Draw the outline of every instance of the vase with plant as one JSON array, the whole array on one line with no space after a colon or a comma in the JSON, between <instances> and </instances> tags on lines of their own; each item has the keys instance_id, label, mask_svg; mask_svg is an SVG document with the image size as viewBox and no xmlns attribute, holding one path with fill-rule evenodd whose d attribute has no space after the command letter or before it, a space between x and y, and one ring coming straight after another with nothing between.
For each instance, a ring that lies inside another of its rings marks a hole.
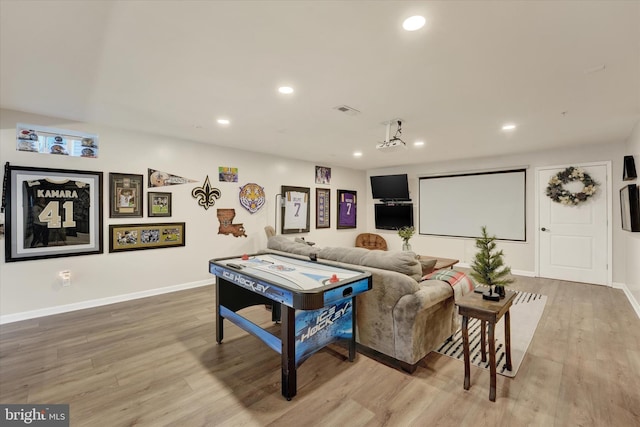
<instances>
[{"instance_id":1,"label":"vase with plant","mask_svg":"<svg viewBox=\"0 0 640 427\"><path fill-rule=\"evenodd\" d=\"M504 297L505 293L504 286L509 285L515 281L511 278L507 277L511 272L510 267L504 265L503 256L503 250L496 250L497 245L495 236L489 236L487 232L486 226L482 226L482 236L476 239L475 245L478 250L471 266L472 270L470 274L476 281L489 287L491 289L483 294L483 299L498 300Z\"/></svg>"},{"instance_id":2,"label":"vase with plant","mask_svg":"<svg viewBox=\"0 0 640 427\"><path fill-rule=\"evenodd\" d=\"M410 238L415 234L415 228L412 226L404 226L399 229L398 230L398 234L401 238L403 241L402 250L405 251L410 251L411 247L409 243Z\"/></svg>"}]
</instances>

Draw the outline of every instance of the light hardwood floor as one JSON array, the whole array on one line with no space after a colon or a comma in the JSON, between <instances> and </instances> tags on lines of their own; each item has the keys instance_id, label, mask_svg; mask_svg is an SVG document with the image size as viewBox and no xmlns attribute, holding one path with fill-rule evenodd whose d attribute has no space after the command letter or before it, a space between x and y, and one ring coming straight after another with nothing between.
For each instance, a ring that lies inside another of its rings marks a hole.
<instances>
[{"instance_id":1,"label":"light hardwood floor","mask_svg":"<svg viewBox=\"0 0 640 427\"><path fill-rule=\"evenodd\" d=\"M221 346L215 343L214 290L211 286L0 326L0 403L69 403L72 426L270 426L576 426L640 426L640 321L621 290L576 283L519 277L513 288L548 295L546 309L516 378L497 377L497 402L488 401L489 372L472 366L470 391L463 390L463 363L435 353L428 355L413 376L391 368L359 354L353 364L346 361L344 348L332 345L311 357L298 369L298 394L290 403L280 395L280 356L257 339L225 321L225 340ZM243 311L255 322L277 331L263 306Z\"/></svg>"}]
</instances>

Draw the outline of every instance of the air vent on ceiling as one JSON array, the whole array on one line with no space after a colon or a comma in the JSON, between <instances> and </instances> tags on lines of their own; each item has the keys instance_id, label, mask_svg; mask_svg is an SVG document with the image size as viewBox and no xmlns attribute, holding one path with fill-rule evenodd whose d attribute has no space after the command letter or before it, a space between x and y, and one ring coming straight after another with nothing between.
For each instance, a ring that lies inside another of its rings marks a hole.
<instances>
[{"instance_id":1,"label":"air vent on ceiling","mask_svg":"<svg viewBox=\"0 0 640 427\"><path fill-rule=\"evenodd\" d=\"M340 105L333 108L335 109L349 115L355 115L360 114L360 111L351 107L344 105Z\"/></svg>"}]
</instances>

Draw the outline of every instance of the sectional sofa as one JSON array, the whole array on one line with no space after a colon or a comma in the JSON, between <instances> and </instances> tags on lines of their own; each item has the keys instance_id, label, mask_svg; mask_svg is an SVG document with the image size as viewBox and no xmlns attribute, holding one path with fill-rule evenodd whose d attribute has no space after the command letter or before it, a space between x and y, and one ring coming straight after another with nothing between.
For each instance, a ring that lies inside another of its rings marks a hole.
<instances>
[{"instance_id":1,"label":"sectional sofa","mask_svg":"<svg viewBox=\"0 0 640 427\"><path fill-rule=\"evenodd\" d=\"M455 299L473 290L473 282L462 273L451 270L451 274L424 274L422 265L415 253L374 250L354 247L331 247L319 248L294 241L281 235L268 237L266 252L278 253L308 259L314 253L318 261L348 268L364 270L372 273L373 289L357 297L357 333L358 350L384 363L413 373L423 358L455 333L461 322L455 306ZM446 280L438 280L434 278L442 277ZM457 278L450 281L449 276Z\"/></svg>"}]
</instances>

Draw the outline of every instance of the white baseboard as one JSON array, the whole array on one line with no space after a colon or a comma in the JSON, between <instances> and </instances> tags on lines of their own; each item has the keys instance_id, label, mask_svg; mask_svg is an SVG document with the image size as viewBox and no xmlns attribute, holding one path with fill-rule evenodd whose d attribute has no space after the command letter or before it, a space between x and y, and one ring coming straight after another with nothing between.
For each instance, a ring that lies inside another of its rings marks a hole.
<instances>
[{"instance_id":1,"label":"white baseboard","mask_svg":"<svg viewBox=\"0 0 640 427\"><path fill-rule=\"evenodd\" d=\"M637 315L639 319L640 317L640 304L635 298L626 285L627 284L613 282L611 287L618 289L622 289Z\"/></svg>"},{"instance_id":2,"label":"white baseboard","mask_svg":"<svg viewBox=\"0 0 640 427\"><path fill-rule=\"evenodd\" d=\"M535 272L531 271L519 270L512 270L511 272L513 275L529 277L536 277L536 276Z\"/></svg>"},{"instance_id":3,"label":"white baseboard","mask_svg":"<svg viewBox=\"0 0 640 427\"><path fill-rule=\"evenodd\" d=\"M199 287L211 285L213 280L204 280L200 281L192 282L166 287L126 294L68 304L52 307L24 312L5 315L0 315L0 324L6 324L29 319L69 312L127 301L168 293Z\"/></svg>"}]
</instances>

